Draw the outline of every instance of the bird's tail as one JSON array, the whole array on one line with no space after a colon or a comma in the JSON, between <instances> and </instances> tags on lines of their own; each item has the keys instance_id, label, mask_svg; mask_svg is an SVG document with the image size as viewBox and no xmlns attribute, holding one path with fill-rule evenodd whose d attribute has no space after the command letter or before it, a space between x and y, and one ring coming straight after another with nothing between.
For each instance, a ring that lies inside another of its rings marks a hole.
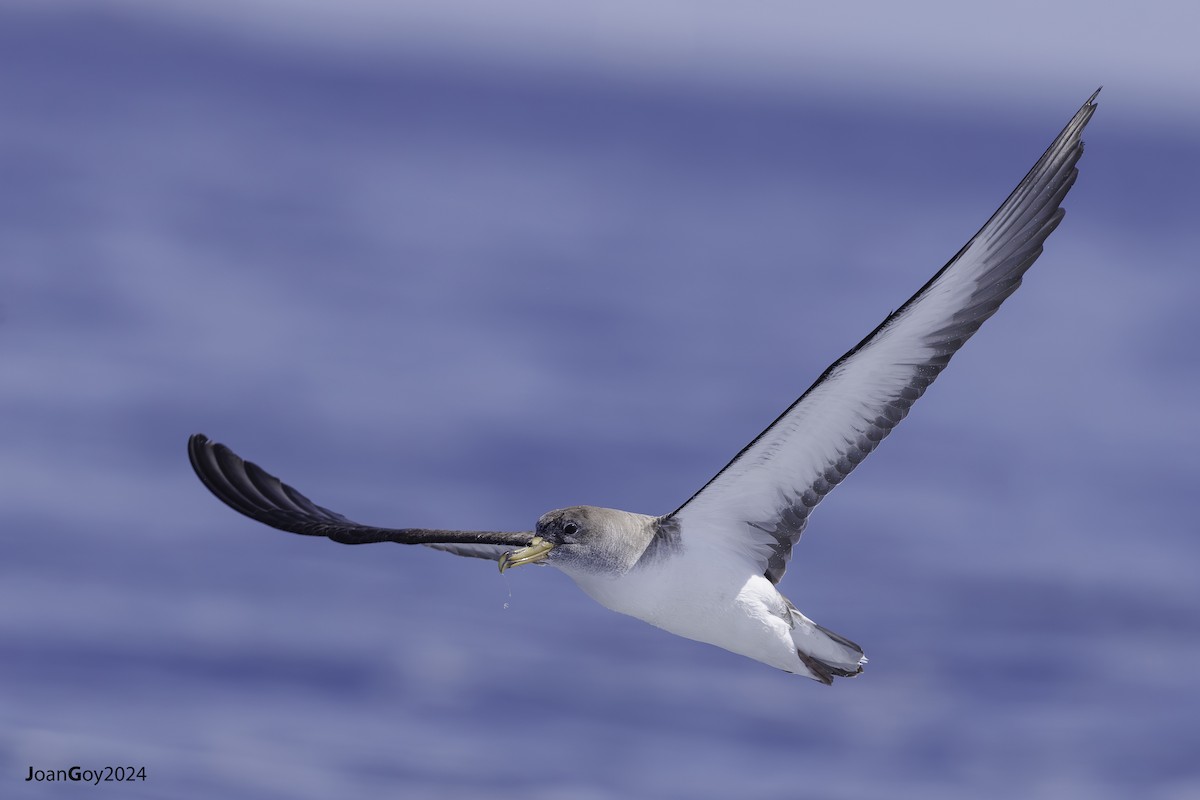
<instances>
[{"instance_id":1,"label":"bird's tail","mask_svg":"<svg viewBox=\"0 0 1200 800\"><path fill-rule=\"evenodd\" d=\"M861 673L867 660L861 648L853 642L811 621L797 610L792 608L793 628L791 634L799 658L811 677L827 685L831 684L835 677L852 677Z\"/></svg>"}]
</instances>

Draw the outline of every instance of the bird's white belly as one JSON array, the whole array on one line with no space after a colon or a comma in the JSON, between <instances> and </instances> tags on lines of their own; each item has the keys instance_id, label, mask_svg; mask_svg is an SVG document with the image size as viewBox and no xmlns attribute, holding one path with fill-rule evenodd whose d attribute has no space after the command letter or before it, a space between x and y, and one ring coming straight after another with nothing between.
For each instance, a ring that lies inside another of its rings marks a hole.
<instances>
[{"instance_id":1,"label":"bird's white belly","mask_svg":"<svg viewBox=\"0 0 1200 800\"><path fill-rule=\"evenodd\" d=\"M730 560L681 553L662 564L634 570L618 576L588 575L572 576L582 590L606 608L637 618L677 635L717 646L788 671L798 671L800 664L791 636L791 626L781 613L786 614L786 602L767 579L749 567Z\"/></svg>"}]
</instances>

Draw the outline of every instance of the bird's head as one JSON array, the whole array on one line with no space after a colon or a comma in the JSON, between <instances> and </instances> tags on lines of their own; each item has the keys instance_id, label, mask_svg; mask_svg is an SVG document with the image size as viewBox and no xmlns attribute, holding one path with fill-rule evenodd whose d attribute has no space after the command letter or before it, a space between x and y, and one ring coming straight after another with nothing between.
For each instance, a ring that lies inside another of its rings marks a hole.
<instances>
[{"instance_id":1,"label":"bird's head","mask_svg":"<svg viewBox=\"0 0 1200 800\"><path fill-rule=\"evenodd\" d=\"M576 506L547 512L538 521L533 538L528 546L505 554L500 560L501 572L508 568L533 563L553 565L567 572L624 572L640 552L640 548L631 547L631 539L640 539L648 517L615 510L588 506Z\"/></svg>"}]
</instances>

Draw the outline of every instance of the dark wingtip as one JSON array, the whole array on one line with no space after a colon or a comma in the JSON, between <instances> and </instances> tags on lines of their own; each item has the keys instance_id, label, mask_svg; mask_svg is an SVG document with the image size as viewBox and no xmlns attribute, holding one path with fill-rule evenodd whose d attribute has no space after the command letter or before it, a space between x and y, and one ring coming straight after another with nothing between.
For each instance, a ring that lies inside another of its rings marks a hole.
<instances>
[{"instance_id":1,"label":"dark wingtip","mask_svg":"<svg viewBox=\"0 0 1200 800\"><path fill-rule=\"evenodd\" d=\"M209 463L212 459L212 444L206 435L197 432L189 437L187 446L189 461L197 477L212 491L220 498L220 493L215 490L212 483L212 468Z\"/></svg>"},{"instance_id":2,"label":"dark wingtip","mask_svg":"<svg viewBox=\"0 0 1200 800\"><path fill-rule=\"evenodd\" d=\"M233 462L240 465L245 463L225 446L209 440L207 436L198 433L191 436L188 441L188 450L189 460L197 476L208 489L219 499L242 513L252 516L251 511L247 509L247 502L244 494L221 466L221 456L232 457Z\"/></svg>"},{"instance_id":3,"label":"dark wingtip","mask_svg":"<svg viewBox=\"0 0 1200 800\"><path fill-rule=\"evenodd\" d=\"M209 443L208 437L201 433L196 433L189 437L187 446L189 458L191 464L199 476L200 470L198 458L200 454Z\"/></svg>"},{"instance_id":4,"label":"dark wingtip","mask_svg":"<svg viewBox=\"0 0 1200 800\"><path fill-rule=\"evenodd\" d=\"M272 475L251 462L247 462L223 444L210 441L203 433L189 436L188 445L189 460L196 475L208 490L218 499L241 514L278 529L306 535L325 535L324 525L350 522L339 515L316 505Z\"/></svg>"}]
</instances>

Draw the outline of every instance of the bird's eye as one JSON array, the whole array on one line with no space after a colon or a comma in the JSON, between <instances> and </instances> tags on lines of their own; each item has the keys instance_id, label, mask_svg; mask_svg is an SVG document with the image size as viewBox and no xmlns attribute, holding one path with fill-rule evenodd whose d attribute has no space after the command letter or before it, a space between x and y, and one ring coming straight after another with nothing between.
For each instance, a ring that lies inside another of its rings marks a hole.
<instances>
[{"instance_id":1,"label":"bird's eye","mask_svg":"<svg viewBox=\"0 0 1200 800\"><path fill-rule=\"evenodd\" d=\"M572 536L579 532L579 526L574 522L567 522L563 527L563 532L565 535Z\"/></svg>"}]
</instances>

